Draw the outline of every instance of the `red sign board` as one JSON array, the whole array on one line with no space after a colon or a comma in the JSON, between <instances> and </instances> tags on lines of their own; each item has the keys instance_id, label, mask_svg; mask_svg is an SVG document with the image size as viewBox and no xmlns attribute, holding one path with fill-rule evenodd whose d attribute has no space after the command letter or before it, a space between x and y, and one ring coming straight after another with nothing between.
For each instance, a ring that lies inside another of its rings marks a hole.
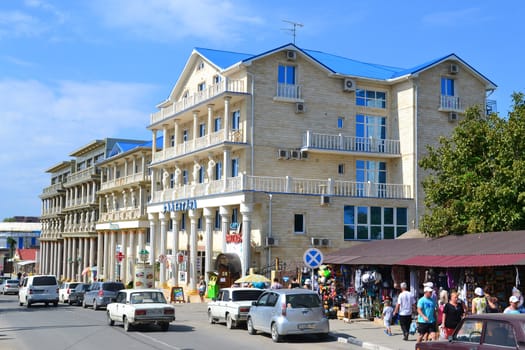
<instances>
[{"instance_id":1,"label":"red sign board","mask_svg":"<svg viewBox=\"0 0 525 350\"><path fill-rule=\"evenodd\" d=\"M116 255L116 257L119 263L123 261L124 257L124 254L122 252L118 252Z\"/></svg>"}]
</instances>

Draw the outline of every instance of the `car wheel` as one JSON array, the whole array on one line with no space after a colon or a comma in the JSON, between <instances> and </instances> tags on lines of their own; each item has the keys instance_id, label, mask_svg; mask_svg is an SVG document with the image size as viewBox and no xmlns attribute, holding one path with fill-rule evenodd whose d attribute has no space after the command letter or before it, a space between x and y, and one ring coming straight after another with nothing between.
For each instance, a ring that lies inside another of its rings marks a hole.
<instances>
[{"instance_id":1,"label":"car wheel","mask_svg":"<svg viewBox=\"0 0 525 350\"><path fill-rule=\"evenodd\" d=\"M31 304L28 300L26 303L26 307L29 308L31 307Z\"/></svg>"},{"instance_id":2,"label":"car wheel","mask_svg":"<svg viewBox=\"0 0 525 350\"><path fill-rule=\"evenodd\" d=\"M106 316L107 314L106 318L107 316L107 323L109 326L113 326L115 323L113 319L111 319L109 311L107 311Z\"/></svg>"},{"instance_id":3,"label":"car wheel","mask_svg":"<svg viewBox=\"0 0 525 350\"><path fill-rule=\"evenodd\" d=\"M49 305L49 303L47 302L45 302L45 306L48 307Z\"/></svg>"},{"instance_id":4,"label":"car wheel","mask_svg":"<svg viewBox=\"0 0 525 350\"><path fill-rule=\"evenodd\" d=\"M211 310L208 310L208 321L210 324L214 324L215 322L214 318L212 317Z\"/></svg>"},{"instance_id":5,"label":"car wheel","mask_svg":"<svg viewBox=\"0 0 525 350\"><path fill-rule=\"evenodd\" d=\"M253 322L251 318L248 318L247 323L247 329L249 334L251 335L255 335L256 333L256 331L254 327L253 326Z\"/></svg>"},{"instance_id":6,"label":"car wheel","mask_svg":"<svg viewBox=\"0 0 525 350\"><path fill-rule=\"evenodd\" d=\"M232 329L235 328L235 321L232 319L231 314L228 313L226 316L226 325L228 329Z\"/></svg>"},{"instance_id":7,"label":"car wheel","mask_svg":"<svg viewBox=\"0 0 525 350\"><path fill-rule=\"evenodd\" d=\"M160 323L161 330L164 331L168 331L169 329L169 323L167 322L164 322Z\"/></svg>"},{"instance_id":8,"label":"car wheel","mask_svg":"<svg viewBox=\"0 0 525 350\"><path fill-rule=\"evenodd\" d=\"M132 327L127 318L124 315L123 322L124 331L128 332L130 331Z\"/></svg>"},{"instance_id":9,"label":"car wheel","mask_svg":"<svg viewBox=\"0 0 525 350\"><path fill-rule=\"evenodd\" d=\"M68 303L71 307L73 303L71 300L70 301L69 299Z\"/></svg>"},{"instance_id":10,"label":"car wheel","mask_svg":"<svg viewBox=\"0 0 525 350\"><path fill-rule=\"evenodd\" d=\"M271 327L271 336L273 341L276 342L276 343L281 341L282 336L278 334L277 324L275 323L273 323Z\"/></svg>"},{"instance_id":11,"label":"car wheel","mask_svg":"<svg viewBox=\"0 0 525 350\"><path fill-rule=\"evenodd\" d=\"M97 302L95 299L93 302L93 307L92 305L93 310L96 310L94 311L98 310L98 307Z\"/></svg>"}]
</instances>

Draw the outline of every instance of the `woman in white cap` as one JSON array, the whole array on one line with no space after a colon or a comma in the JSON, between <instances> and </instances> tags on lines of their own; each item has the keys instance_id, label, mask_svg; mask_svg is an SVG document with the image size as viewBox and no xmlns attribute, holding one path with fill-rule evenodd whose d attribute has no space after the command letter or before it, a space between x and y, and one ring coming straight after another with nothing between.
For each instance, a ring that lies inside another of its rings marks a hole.
<instances>
[{"instance_id":1,"label":"woman in white cap","mask_svg":"<svg viewBox=\"0 0 525 350\"><path fill-rule=\"evenodd\" d=\"M476 296L472 301L471 313L474 314L482 314L487 312L487 309L490 305L491 309L496 307L492 301L491 302L490 297L491 296L486 293L484 293L483 289L479 287L475 288L474 293Z\"/></svg>"},{"instance_id":2,"label":"woman in white cap","mask_svg":"<svg viewBox=\"0 0 525 350\"><path fill-rule=\"evenodd\" d=\"M520 312L518 308L519 298L513 295L509 299L509 305L503 312L503 313L508 314L519 314Z\"/></svg>"}]
</instances>

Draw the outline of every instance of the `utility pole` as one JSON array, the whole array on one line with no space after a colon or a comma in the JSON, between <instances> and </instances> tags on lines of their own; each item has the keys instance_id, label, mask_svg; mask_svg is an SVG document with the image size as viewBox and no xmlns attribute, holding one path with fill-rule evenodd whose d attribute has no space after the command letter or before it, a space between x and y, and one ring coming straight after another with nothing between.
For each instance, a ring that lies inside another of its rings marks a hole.
<instances>
[{"instance_id":1,"label":"utility pole","mask_svg":"<svg viewBox=\"0 0 525 350\"><path fill-rule=\"evenodd\" d=\"M286 30L292 32L293 38L293 43L295 46L296 40L296 32L298 27L303 27L304 25L298 22L295 22L287 20L282 20L282 21L287 23L294 27L292 28L284 28L281 30Z\"/></svg>"}]
</instances>

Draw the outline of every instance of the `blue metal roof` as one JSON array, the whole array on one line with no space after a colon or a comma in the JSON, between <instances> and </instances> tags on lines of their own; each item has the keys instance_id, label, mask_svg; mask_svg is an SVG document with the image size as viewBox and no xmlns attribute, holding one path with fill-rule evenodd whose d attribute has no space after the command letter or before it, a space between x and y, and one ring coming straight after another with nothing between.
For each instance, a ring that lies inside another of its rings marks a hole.
<instances>
[{"instance_id":1,"label":"blue metal roof","mask_svg":"<svg viewBox=\"0 0 525 350\"><path fill-rule=\"evenodd\" d=\"M122 153L126 152L143 144L143 142L132 142L120 141L115 143L113 147L109 153L108 157L111 157L116 155Z\"/></svg>"},{"instance_id":2,"label":"blue metal roof","mask_svg":"<svg viewBox=\"0 0 525 350\"><path fill-rule=\"evenodd\" d=\"M305 49L301 49L291 43L279 47L256 55L250 54L201 48L195 48L195 50L208 59L214 64L221 69L225 69L239 63L250 61L283 49L287 47L292 47L308 56L331 72L337 74L380 80L385 80L394 79L406 75L414 74L451 57L453 57L459 60L490 83L496 86L495 84L453 53L424 63L411 68L403 68L364 62L318 51Z\"/></svg>"}]
</instances>

